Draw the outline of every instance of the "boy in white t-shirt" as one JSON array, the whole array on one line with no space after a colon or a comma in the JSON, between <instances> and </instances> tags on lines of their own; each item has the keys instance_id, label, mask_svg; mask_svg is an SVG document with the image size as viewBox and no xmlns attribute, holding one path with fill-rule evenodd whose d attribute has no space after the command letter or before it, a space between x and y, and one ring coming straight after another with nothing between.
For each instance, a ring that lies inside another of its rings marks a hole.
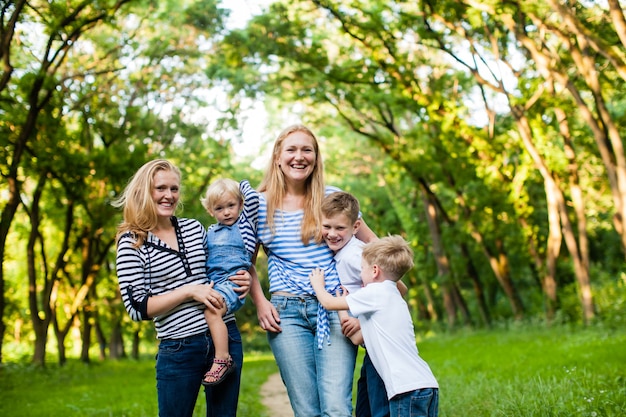
<instances>
[{"instance_id":1,"label":"boy in white t-shirt","mask_svg":"<svg viewBox=\"0 0 626 417\"><path fill-rule=\"evenodd\" d=\"M390 407L390 416L395 417L414 415L438 417L438 384L428 365L419 355L415 340L414 328L409 310L396 284L413 266L413 252L408 244L402 237L396 235L382 238L365 245L362 252L361 273L364 288L353 294L338 294L334 296L326 292L323 271L317 268L311 275L311 283L321 304L328 310L348 310L359 319L363 337L373 364L384 382Z\"/></svg>"},{"instance_id":2,"label":"boy in white t-shirt","mask_svg":"<svg viewBox=\"0 0 626 417\"><path fill-rule=\"evenodd\" d=\"M341 284L352 295L362 288L363 284L361 277L361 256L364 243L355 237L361 223L359 202L353 195L341 191L330 194L323 200L321 208L322 214L322 235L328 246L335 253L334 257ZM384 383L374 367L366 350L357 384L357 394L355 412L357 417L390 417L389 404ZM363 340L358 319L349 315L347 311L339 311L343 333L356 345L363 345ZM408 290L401 280L397 282L400 293L404 296Z\"/></svg>"}]
</instances>

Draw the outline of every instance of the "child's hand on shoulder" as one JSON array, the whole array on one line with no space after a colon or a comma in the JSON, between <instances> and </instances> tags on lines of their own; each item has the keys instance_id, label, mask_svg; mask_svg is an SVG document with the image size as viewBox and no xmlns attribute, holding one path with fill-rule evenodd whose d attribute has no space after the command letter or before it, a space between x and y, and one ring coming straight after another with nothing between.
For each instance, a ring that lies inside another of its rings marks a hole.
<instances>
[{"instance_id":1,"label":"child's hand on shoulder","mask_svg":"<svg viewBox=\"0 0 626 417\"><path fill-rule=\"evenodd\" d=\"M309 276L312 287L315 289L319 288L323 289L325 286L325 282L323 269L317 268L313 270Z\"/></svg>"}]
</instances>

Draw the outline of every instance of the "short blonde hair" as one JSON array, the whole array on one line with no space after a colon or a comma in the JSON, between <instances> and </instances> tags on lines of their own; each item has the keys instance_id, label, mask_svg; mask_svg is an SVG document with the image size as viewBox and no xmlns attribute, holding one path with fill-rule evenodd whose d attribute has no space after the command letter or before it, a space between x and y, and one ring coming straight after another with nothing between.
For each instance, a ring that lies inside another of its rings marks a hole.
<instances>
[{"instance_id":1,"label":"short blonde hair","mask_svg":"<svg viewBox=\"0 0 626 417\"><path fill-rule=\"evenodd\" d=\"M213 209L218 201L226 194L228 194L238 198L240 203L243 202L244 198L238 182L229 178L220 178L213 181L209 186L205 194L205 197L200 199L202 204L209 214L213 215Z\"/></svg>"},{"instance_id":2,"label":"short blonde hair","mask_svg":"<svg viewBox=\"0 0 626 417\"><path fill-rule=\"evenodd\" d=\"M400 235L390 235L366 244L363 249L362 257L370 266L377 265L382 271L386 278L397 281L414 266L413 258L414 254L408 243Z\"/></svg>"}]
</instances>

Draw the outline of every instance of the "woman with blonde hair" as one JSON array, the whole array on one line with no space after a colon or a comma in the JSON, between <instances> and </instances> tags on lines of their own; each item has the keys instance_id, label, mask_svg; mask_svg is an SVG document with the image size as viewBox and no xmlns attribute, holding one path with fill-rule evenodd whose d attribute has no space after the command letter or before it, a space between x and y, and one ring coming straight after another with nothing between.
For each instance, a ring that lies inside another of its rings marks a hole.
<instances>
[{"instance_id":1,"label":"woman with blonde hair","mask_svg":"<svg viewBox=\"0 0 626 417\"><path fill-rule=\"evenodd\" d=\"M341 285L333 261L333 253L323 241L321 230L321 203L325 195L339 189L324 184L323 165L318 142L314 134L304 125L292 125L283 130L275 142L272 156L259 190L261 194L258 220L257 239L267 254L271 301L266 299L258 282L253 279L251 291L261 327L268 332L268 339L285 385L295 417L327 416L340 417L352 415L352 386L356 348L343 334L337 312L327 312L318 302L308 276L316 268L322 269L327 277L327 290L333 293ZM367 241L376 238L364 222L357 237Z\"/></svg>"},{"instance_id":2,"label":"woman with blonde hair","mask_svg":"<svg viewBox=\"0 0 626 417\"><path fill-rule=\"evenodd\" d=\"M159 341L156 368L159 417L192 417L203 376L212 363L215 353L210 333L204 317L204 309L220 309L225 301L207 280L206 230L196 219L176 218L175 213L180 202L181 180L180 170L168 160L158 159L146 163L138 170L114 205L123 208L123 222L118 226L116 267L122 300L129 315L134 321L153 320ZM223 317L229 329L231 355L238 366L220 385L205 388L207 417L236 415L243 355L241 339L233 314ZM240 271L232 280L236 282L243 297L249 289L251 276L248 271Z\"/></svg>"}]
</instances>

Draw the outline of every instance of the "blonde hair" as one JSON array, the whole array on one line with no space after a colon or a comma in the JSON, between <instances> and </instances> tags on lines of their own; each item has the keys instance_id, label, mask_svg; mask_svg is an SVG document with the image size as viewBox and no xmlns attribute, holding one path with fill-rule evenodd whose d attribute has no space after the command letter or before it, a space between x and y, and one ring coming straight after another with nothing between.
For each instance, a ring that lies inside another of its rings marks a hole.
<instances>
[{"instance_id":1,"label":"blonde hair","mask_svg":"<svg viewBox=\"0 0 626 417\"><path fill-rule=\"evenodd\" d=\"M360 207L357 199L352 194L341 191L330 193L325 197L322 203L321 210L323 217L330 218L342 214L344 214L350 221L354 225L359 218Z\"/></svg>"},{"instance_id":2,"label":"blonde hair","mask_svg":"<svg viewBox=\"0 0 626 417\"><path fill-rule=\"evenodd\" d=\"M239 199L239 203L243 202L244 198L243 194L241 192L240 187L238 182L229 178L221 178L213 181L209 186L205 194L205 197L200 199L202 204L209 214L210 213L214 217L213 209L218 201L225 195L231 195Z\"/></svg>"},{"instance_id":3,"label":"blonde hair","mask_svg":"<svg viewBox=\"0 0 626 417\"><path fill-rule=\"evenodd\" d=\"M386 278L397 281L414 266L413 258L414 254L408 243L400 235L391 235L366 244L363 249L362 254L362 259L366 261L370 266L377 265L383 272Z\"/></svg>"},{"instance_id":4,"label":"blonde hair","mask_svg":"<svg viewBox=\"0 0 626 417\"><path fill-rule=\"evenodd\" d=\"M322 241L322 235L319 226L321 222L321 203L325 194L325 187L323 173L323 164L317 139L310 129L305 126L297 124L286 127L280 134L274 144L272 156L264 177L259 187L259 191L266 193L267 207L267 222L271 231L275 234L275 210L281 209L283 200L286 193L286 185L283 173L279 166L279 160L285 139L293 133L300 132L304 133L312 138L316 158L314 168L310 176L306 179L305 188L304 214L301 225L301 240L306 246L313 238L317 244Z\"/></svg>"},{"instance_id":5,"label":"blonde hair","mask_svg":"<svg viewBox=\"0 0 626 417\"><path fill-rule=\"evenodd\" d=\"M175 173L177 175L180 183L181 175L180 170L172 163L163 159L157 159L145 163L133 176L120 196L110 204L117 208L123 207L123 221L118 227L116 241L125 233L132 233L136 240L135 247L141 246L147 237L148 231L153 230L157 225L158 219L157 208L152 196L155 174L160 171L166 171Z\"/></svg>"}]
</instances>

